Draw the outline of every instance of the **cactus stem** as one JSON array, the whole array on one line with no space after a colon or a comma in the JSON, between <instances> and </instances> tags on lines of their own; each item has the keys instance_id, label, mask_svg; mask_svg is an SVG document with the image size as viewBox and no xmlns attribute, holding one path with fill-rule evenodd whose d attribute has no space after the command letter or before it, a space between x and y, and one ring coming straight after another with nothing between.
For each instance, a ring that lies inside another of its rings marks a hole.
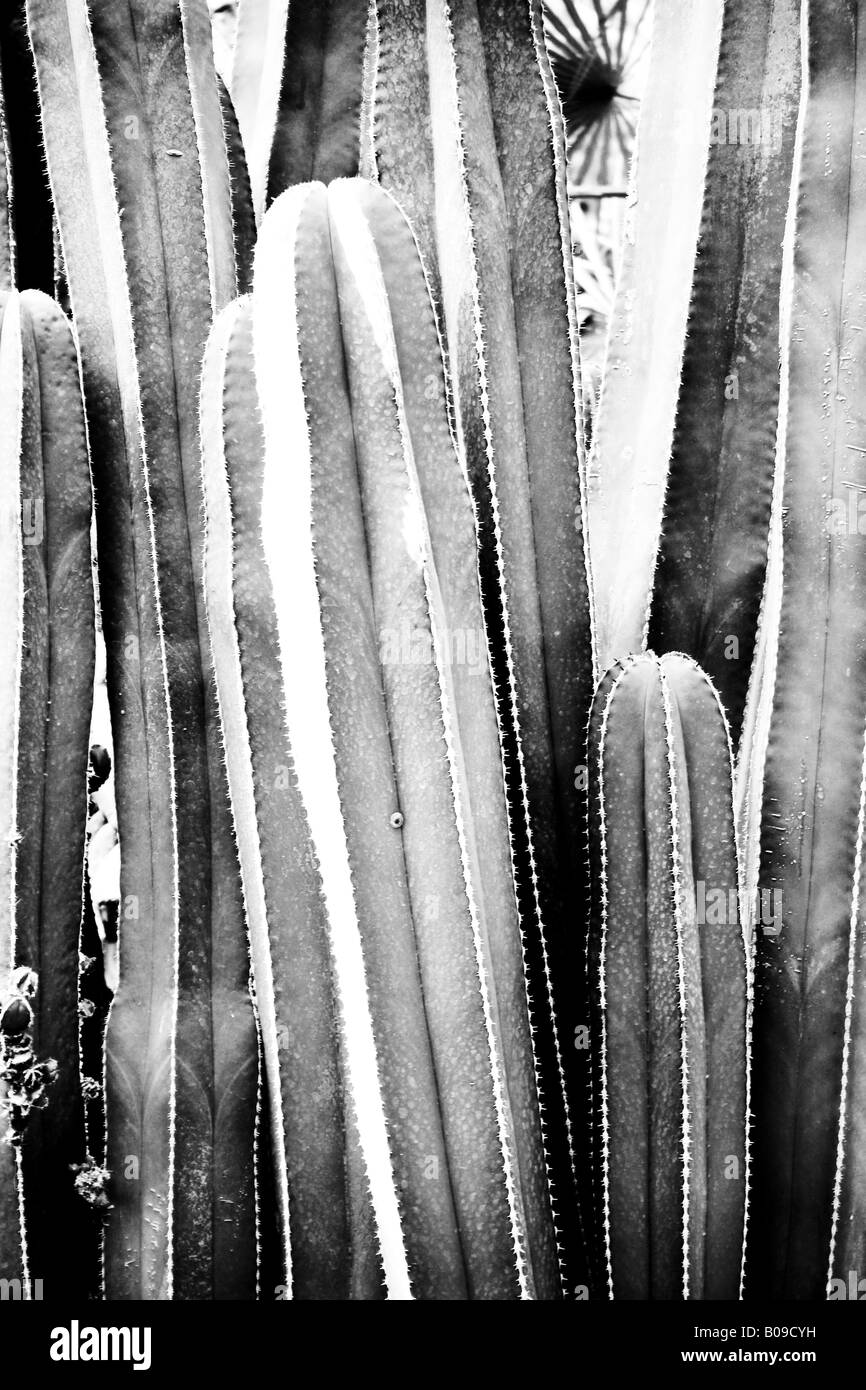
<instances>
[{"instance_id":1,"label":"cactus stem","mask_svg":"<svg viewBox=\"0 0 866 1390\"><path fill-rule=\"evenodd\" d=\"M670 793L673 906L676 937L681 1036L681 1066L683 1147L683 1221L682 1236L683 1258L683 1299L688 1300L690 1290L689 1261L691 1154L691 1119L689 1103L689 1073L690 1063L686 1022L687 1006L684 957L683 952L683 885L681 875L680 836L676 762L673 737L673 725L670 689L663 667L659 664L659 675L664 711Z\"/></svg>"},{"instance_id":2,"label":"cactus stem","mask_svg":"<svg viewBox=\"0 0 866 1390\"><path fill-rule=\"evenodd\" d=\"M282 289L281 297L253 295L255 356L267 456L272 461L265 471L262 536L277 597L280 648L285 662L290 652L302 651L309 662L306 681L285 680L287 730L295 754L297 775L322 873L353 1096L356 1100L358 1129L367 1166L389 1297L403 1299L412 1295L384 1110L348 852L342 818L333 739L328 710L326 658L320 614L313 541L310 531L311 499L310 441L300 360L296 349L287 354L276 351L289 324L291 342L296 342L297 314L294 269L286 274L284 249L293 245L306 194L303 188L283 196L283 221L264 225L257 249L257 275ZM284 456L288 438L299 455L288 469Z\"/></svg>"}]
</instances>

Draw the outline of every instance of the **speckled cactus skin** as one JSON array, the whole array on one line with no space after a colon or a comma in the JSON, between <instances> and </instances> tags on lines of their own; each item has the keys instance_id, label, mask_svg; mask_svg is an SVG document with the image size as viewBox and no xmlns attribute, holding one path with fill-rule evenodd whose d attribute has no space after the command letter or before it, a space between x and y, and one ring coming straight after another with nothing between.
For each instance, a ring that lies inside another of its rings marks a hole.
<instances>
[{"instance_id":1,"label":"speckled cactus skin","mask_svg":"<svg viewBox=\"0 0 866 1390\"><path fill-rule=\"evenodd\" d=\"M734 825L730 737L716 692L701 669L685 657L643 655L611 668L598 687L589 723L589 858L591 898L587 951L591 1003L593 1272L601 1294L616 1299L735 1299L740 1293L749 1180L747 1129L751 1008L750 945L740 910L740 872Z\"/></svg>"},{"instance_id":2,"label":"speckled cactus skin","mask_svg":"<svg viewBox=\"0 0 866 1390\"><path fill-rule=\"evenodd\" d=\"M291 962L277 936L286 889L274 875L274 809L253 786L256 766L278 739L290 767L300 833L313 841L307 892L316 899L318 868L325 916L317 938L330 954L339 1009L341 1067L366 1170L349 1202L350 1226L366 1220L361 1200L368 1191L388 1296L427 1299L556 1298L560 1292L557 1240L549 1192L512 864L501 750L479 587L472 503L450 416L436 323L412 232L392 199L361 180L299 186L278 198L261 225L251 301L234 306L216 326L209 351L233 368L245 359L241 407L247 420L261 410L261 481L232 486L235 430L208 428L208 591L233 803L246 891L260 880L260 941L269 940L272 981L292 980ZM244 657L253 612L268 614L277 638L255 666ZM288 1119L301 1103L289 1058L275 1058ZM234 597L233 638L223 643L224 610ZM255 594L245 585L244 572L259 576Z\"/></svg>"},{"instance_id":3,"label":"speckled cactus skin","mask_svg":"<svg viewBox=\"0 0 866 1390\"><path fill-rule=\"evenodd\" d=\"M49 1108L3 1113L0 1124L4 1138L11 1124L18 1141L0 1145L0 1265L6 1278L21 1278L26 1298L39 1278L50 1297L72 1297L97 1288L97 1230L74 1188L70 1165L83 1163L87 1147L79 1074L78 990L89 735L94 656L94 597L90 553L91 481L76 349L71 327L59 306L38 291L0 294L0 549L3 593L0 710L4 732L0 778L3 851L0 890L0 995L6 1000L15 989L15 970L36 972L35 993L29 1001L32 1023L13 1043L30 1046L38 1064L56 1062L56 1075L44 1092ZM0 1092L10 1104L13 1073L7 1070ZM3 1036L8 1061L10 1037Z\"/></svg>"},{"instance_id":4,"label":"speckled cactus skin","mask_svg":"<svg viewBox=\"0 0 866 1390\"><path fill-rule=\"evenodd\" d=\"M105 1230L105 1288L109 1298L254 1298L257 1274L254 1152L256 1130L258 1047L249 983L248 946L212 679L201 578L204 540L197 402L203 349L213 317L237 292L228 165L205 0L149 0L116 6L112 0L33 0L27 11L38 81L47 163L80 347L96 489L98 543L122 849L120 980L107 1031L107 1121L112 1210Z\"/></svg>"}]
</instances>

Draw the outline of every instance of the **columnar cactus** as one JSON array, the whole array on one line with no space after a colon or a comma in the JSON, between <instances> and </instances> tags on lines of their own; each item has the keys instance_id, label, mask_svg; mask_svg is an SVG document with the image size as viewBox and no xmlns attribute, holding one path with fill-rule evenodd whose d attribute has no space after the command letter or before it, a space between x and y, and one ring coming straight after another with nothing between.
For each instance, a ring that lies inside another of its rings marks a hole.
<instances>
[{"instance_id":1,"label":"columnar cactus","mask_svg":"<svg viewBox=\"0 0 866 1390\"><path fill-rule=\"evenodd\" d=\"M452 426L435 318L411 230L392 200L365 180L303 185L280 196L262 222L251 303L235 305L215 327L207 360L204 396L209 545L207 587L233 804L252 931L256 979L273 1089L284 1101L273 1127L292 1202L291 1120L302 1103L290 1056L281 1057L268 1036L287 1006L295 967L284 946L291 896L278 856L284 799L266 792L262 760L279 747L291 773L292 822L303 844L302 805L318 862L340 1014L342 1063L364 1160L387 1289L392 1298L553 1298L560 1287L511 858L501 751L478 579L473 508ZM313 864L298 902L312 901L316 913L299 924L320 959L313 978L325 978Z\"/></svg>"},{"instance_id":2,"label":"columnar cactus","mask_svg":"<svg viewBox=\"0 0 866 1390\"><path fill-rule=\"evenodd\" d=\"M740 872L734 825L731 743L717 693L701 669L685 657L644 655L611 669L599 685L589 723L589 851L591 898L587 954L590 979L593 1128L592 1155L597 1267L609 1297L619 1299L736 1298L740 1292L749 1180L748 1109L751 978L748 927L741 914Z\"/></svg>"},{"instance_id":3,"label":"columnar cactus","mask_svg":"<svg viewBox=\"0 0 866 1390\"><path fill-rule=\"evenodd\" d=\"M106 1290L109 1297L254 1297L257 1277L255 1149L258 1053L239 872L233 840L204 613L202 495L197 409L201 359L213 316L237 293L228 168L205 0L136 0L118 7L112 0L31 0L27 17L37 70L47 162L81 353L93 460L102 602L114 739L121 855L120 985L111 1009L107 1039L107 1120L112 1209L105 1234Z\"/></svg>"},{"instance_id":4,"label":"columnar cactus","mask_svg":"<svg viewBox=\"0 0 866 1390\"><path fill-rule=\"evenodd\" d=\"M680 650L692 655L712 677L725 707L737 746L752 661L767 556L779 396L778 328L783 236L789 194L799 92L799 0L756 5L747 0L729 0L724 13L701 224L682 362L682 371L647 638L653 651Z\"/></svg>"},{"instance_id":5,"label":"columnar cactus","mask_svg":"<svg viewBox=\"0 0 866 1390\"><path fill-rule=\"evenodd\" d=\"M222 312L211 334L205 359L202 388L202 432L207 525L206 590L228 770L249 927L270 1108L269 1129L277 1197L276 1216L282 1246L280 1280L296 1296L344 1297L359 1286L368 1296L380 1281L377 1252L352 1248L363 1222L351 1223L344 1180L345 1145L336 1020L324 904L317 867L286 733L277 659L279 635L261 539L264 445L256 391L250 300L240 298Z\"/></svg>"},{"instance_id":6,"label":"columnar cactus","mask_svg":"<svg viewBox=\"0 0 866 1390\"><path fill-rule=\"evenodd\" d=\"M0 775L3 850L0 895L0 1130L0 1265L5 1279L21 1279L25 1296L70 1297L97 1287L97 1227L77 1194L72 1166L85 1164L87 1147L79 1071L79 939L82 917L88 750L94 663L94 599L90 549L91 483L77 356L71 327L59 307L38 290L0 297L0 589L3 599L0 705L3 733Z\"/></svg>"},{"instance_id":7,"label":"columnar cactus","mask_svg":"<svg viewBox=\"0 0 866 1390\"><path fill-rule=\"evenodd\" d=\"M798 95L799 0L727 0L698 6L688 0L656 5L651 66L638 138L633 187L590 470L590 505L601 658L606 663L642 647L689 652L718 685L737 742L750 670L767 553L778 397L778 310L782 244L790 178Z\"/></svg>"},{"instance_id":8,"label":"columnar cactus","mask_svg":"<svg viewBox=\"0 0 866 1390\"><path fill-rule=\"evenodd\" d=\"M782 394L771 554L762 615L760 661L751 690L740 763L750 892L758 946L755 1011L755 1204L746 1289L761 1297L814 1299L844 1291L866 1273L863 1165L864 977L861 886L864 819L863 731L866 724L866 557L863 515L866 368L859 330L862 295L862 234L866 190L856 76L866 58L863 6L849 0L839 5L809 5L804 37L804 87L787 243L782 324Z\"/></svg>"},{"instance_id":9,"label":"columnar cactus","mask_svg":"<svg viewBox=\"0 0 866 1390\"><path fill-rule=\"evenodd\" d=\"M611 319L602 392L594 428L589 474L590 536L597 617L599 659L603 667L641 648L657 550L678 393L696 247L700 226L724 0L698 5L689 0L654 5L651 58L632 168L633 184L615 305ZM684 51L690 55L687 64L677 60Z\"/></svg>"},{"instance_id":10,"label":"columnar cactus","mask_svg":"<svg viewBox=\"0 0 866 1390\"><path fill-rule=\"evenodd\" d=\"M862 237L866 190L856 75L866 64L862 0L659 0L604 384L587 478L561 114L542 33L542 0L241 0L215 63L207 0L13 0L0 17L0 789L0 1119L0 1273L29 1297L553 1300L578 1293L617 1299L843 1298L866 1277L866 968L861 897L866 809L866 609ZM94 658L93 522L114 748L94 751L90 789L113 767L121 864L119 922L106 976L84 861Z\"/></svg>"},{"instance_id":11,"label":"columnar cactus","mask_svg":"<svg viewBox=\"0 0 866 1390\"><path fill-rule=\"evenodd\" d=\"M578 974L578 922L583 912L581 793L585 725L593 688L591 610L585 553L581 397L561 114L542 34L540 0L412 0L408 5L379 0L361 168L395 194L414 224L441 317L454 386L454 405L478 513L482 584L506 754L512 830L518 855L518 883L526 927L531 987L560 1220L575 1249L573 1194L574 1118L568 1083L582 1009L572 986Z\"/></svg>"}]
</instances>

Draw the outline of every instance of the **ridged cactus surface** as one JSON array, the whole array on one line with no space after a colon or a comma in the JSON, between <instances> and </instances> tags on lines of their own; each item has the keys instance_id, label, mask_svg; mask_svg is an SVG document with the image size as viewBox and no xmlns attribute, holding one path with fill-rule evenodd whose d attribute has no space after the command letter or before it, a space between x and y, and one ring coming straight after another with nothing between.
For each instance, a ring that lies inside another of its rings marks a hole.
<instances>
[{"instance_id":1,"label":"ridged cactus surface","mask_svg":"<svg viewBox=\"0 0 866 1390\"><path fill-rule=\"evenodd\" d=\"M718 686L737 746L746 698L767 558L779 391L779 309L782 255L799 97L799 0L733 0L705 5L678 0L655 6L648 87L644 96L600 404L594 426L589 489L600 659L604 664L647 646L656 652L684 651L700 663ZM682 72L682 51L693 57Z\"/></svg>"},{"instance_id":2,"label":"ridged cactus surface","mask_svg":"<svg viewBox=\"0 0 866 1390\"><path fill-rule=\"evenodd\" d=\"M208 361L219 360L219 339L229 344L223 360L223 403L231 369L243 374L244 418L261 413L254 453L260 458L244 532L230 541L236 494L249 507L247 452L230 455L210 428L205 388L209 520L208 590L214 632L234 605L234 635L227 647L215 636L218 679L246 891L263 885L260 948L270 950L273 987L292 973L294 953L276 956L273 927L290 901L274 876L273 839L279 829L261 801L260 831L253 820L257 750L272 747L278 711L300 834L309 834L321 877L319 955L327 947L332 963L340 1020L340 1063L366 1167L351 1219L357 1224L367 1182L389 1296L426 1298L555 1297L559 1287L555 1230L547 1180L517 902L514 889L501 751L474 547L474 510L454 439L435 321L413 234L391 198L364 180L304 185L280 197L263 220L250 303L241 301L217 326ZM254 611L267 614L279 659L244 665ZM243 583L244 546L262 554L264 587L253 610ZM288 1119L301 1100L294 1080L275 1056ZM275 682L278 699L265 699L260 681ZM307 893L319 904L313 859Z\"/></svg>"},{"instance_id":3,"label":"ridged cactus surface","mask_svg":"<svg viewBox=\"0 0 866 1390\"><path fill-rule=\"evenodd\" d=\"M107 1036L108 1150L113 1208L105 1231L106 1287L109 1297L253 1297L256 1289L256 1204L254 1162L258 1054L240 880L233 840L204 609L202 495L197 403L202 355L212 318L237 292L228 162L205 1L35 3L27 9L39 85L47 162L80 347L96 490L98 544L121 841L120 984L111 1009Z\"/></svg>"},{"instance_id":4,"label":"ridged cactus surface","mask_svg":"<svg viewBox=\"0 0 866 1390\"><path fill-rule=\"evenodd\" d=\"M0 1120L0 1298L219 1301L707 1301L857 1298L866 1286L866 1081L862 885L866 803L864 236L864 18L855 0L207 0L10 0L0 17ZM611 312L600 396L583 389L580 324L598 344L603 302ZM628 191L621 157L630 75L647 74ZM555 37L579 161L570 164L544 25Z\"/></svg>"},{"instance_id":5,"label":"ridged cactus surface","mask_svg":"<svg viewBox=\"0 0 866 1390\"><path fill-rule=\"evenodd\" d=\"M87 770L94 659L94 598L90 551L92 490L76 349L71 327L59 306L38 291L0 295L0 557L3 601L0 622L3 732L0 783L3 853L0 898L0 1262L5 1279L20 1279L27 1290L40 1280L56 1298L97 1291L97 1229L76 1188L72 1165L84 1165L87 1149L79 1063L79 942L82 923Z\"/></svg>"},{"instance_id":6,"label":"ridged cactus surface","mask_svg":"<svg viewBox=\"0 0 866 1390\"><path fill-rule=\"evenodd\" d=\"M596 1273L610 1299L736 1299L740 1290L749 1181L748 1130L751 975L749 931L741 916L741 884L734 821L730 737L716 692L702 670L685 657L644 655L611 668L598 687L589 723L589 853L591 896L587 951L591 1009L592 1185Z\"/></svg>"},{"instance_id":7,"label":"ridged cactus surface","mask_svg":"<svg viewBox=\"0 0 866 1390\"><path fill-rule=\"evenodd\" d=\"M574 1032L582 1017L570 981L579 974L579 935L572 928L583 912L581 788L584 732L593 686L592 610L587 562L579 357L559 103L543 41L540 1L381 2L377 6L376 50L367 67L369 117L363 124L362 171L394 193L413 223L441 320L457 416L478 518L482 588L504 739L510 808L540 1058L547 1079L545 1102L559 1214L573 1258L566 1277L575 1285L583 1279L574 1199L576 1096Z\"/></svg>"},{"instance_id":8,"label":"ridged cactus surface","mask_svg":"<svg viewBox=\"0 0 866 1390\"><path fill-rule=\"evenodd\" d=\"M866 630L863 617L864 555L859 500L862 475L864 361L857 327L863 280L861 231L866 205L856 73L865 58L861 6L810 6L804 37L804 88L788 236L782 327L782 398L771 556L762 612L761 659L754 676L741 761L749 895L758 926L755 1025L755 1208L746 1288L774 1298L816 1299L863 1276L863 946L860 902L864 821L863 739L866 722Z\"/></svg>"}]
</instances>

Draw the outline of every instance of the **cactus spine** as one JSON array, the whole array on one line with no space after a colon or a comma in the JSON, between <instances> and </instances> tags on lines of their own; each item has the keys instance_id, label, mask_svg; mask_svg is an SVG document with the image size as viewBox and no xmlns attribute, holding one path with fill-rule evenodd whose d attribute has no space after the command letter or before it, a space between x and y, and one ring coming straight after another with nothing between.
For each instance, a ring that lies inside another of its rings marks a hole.
<instances>
[{"instance_id":1,"label":"cactus spine","mask_svg":"<svg viewBox=\"0 0 866 1390\"><path fill-rule=\"evenodd\" d=\"M76 351L70 326L59 307L39 291L9 292L0 299L0 479L4 610L2 626L3 800L3 861L0 918L0 1110L13 1142L0 1145L0 1261L6 1278L20 1277L27 1298L38 1279L54 1298L95 1290L97 1265L96 1232L75 1189L72 1165L85 1163L86 1143L79 1071L78 996L88 750L94 655L94 606L90 551L91 483Z\"/></svg>"},{"instance_id":2,"label":"cactus spine","mask_svg":"<svg viewBox=\"0 0 866 1390\"><path fill-rule=\"evenodd\" d=\"M599 685L589 723L590 878L589 963L594 1100L593 1164L599 1262L609 1298L737 1298L741 1285L749 1173L747 1130L751 986L748 934L741 913L739 863L734 827L732 762L728 730L716 692L702 670L685 657L645 655L613 668Z\"/></svg>"}]
</instances>

